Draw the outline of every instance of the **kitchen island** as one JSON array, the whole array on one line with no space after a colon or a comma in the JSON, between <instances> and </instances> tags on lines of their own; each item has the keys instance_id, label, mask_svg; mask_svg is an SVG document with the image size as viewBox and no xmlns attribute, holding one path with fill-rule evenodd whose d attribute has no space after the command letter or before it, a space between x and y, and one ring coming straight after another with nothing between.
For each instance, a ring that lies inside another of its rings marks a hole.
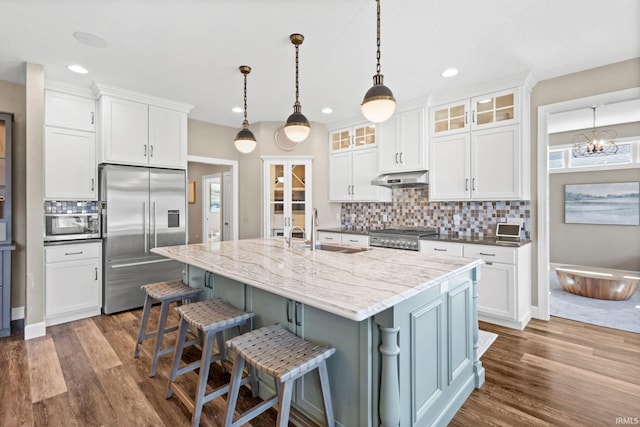
<instances>
[{"instance_id":1,"label":"kitchen island","mask_svg":"<svg viewBox=\"0 0 640 427\"><path fill-rule=\"evenodd\" d=\"M476 286L482 261L456 257L380 248L337 251L335 246L313 251L306 247L289 247L282 238L261 238L156 248L152 251L188 265L189 285L206 288L209 297L221 297L238 308L255 312L254 328L278 322L305 339L335 347L337 352L327 361L337 425L353 427L368 426L407 426L446 425L473 390L484 382L484 370L477 356ZM302 378L297 385L293 405L302 419L317 421L322 419L322 403L314 373ZM260 383L262 397L272 393L273 383L266 379Z\"/></svg>"}]
</instances>

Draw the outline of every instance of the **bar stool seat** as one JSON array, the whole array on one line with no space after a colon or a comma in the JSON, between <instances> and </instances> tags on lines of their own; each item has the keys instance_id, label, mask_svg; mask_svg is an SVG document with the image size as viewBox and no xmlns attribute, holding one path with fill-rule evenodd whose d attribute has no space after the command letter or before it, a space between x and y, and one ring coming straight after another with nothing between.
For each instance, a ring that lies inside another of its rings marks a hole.
<instances>
[{"instance_id":1,"label":"bar stool seat","mask_svg":"<svg viewBox=\"0 0 640 427\"><path fill-rule=\"evenodd\" d=\"M150 373L150 378L155 376L158 360L160 356L172 352L174 347L172 346L162 349L162 342L165 333L176 331L178 327L166 328L166 322L168 315L169 308L171 303L176 302L180 305L183 300L191 300L200 293L200 289L190 287L182 282L182 280L173 280L143 285L142 288L146 293L144 306L141 320L139 333L134 353L135 358L139 357L140 346L144 339L152 337L156 337L152 365ZM146 329L151 307L156 302L161 302L160 314L157 331L147 334Z\"/></svg>"},{"instance_id":2,"label":"bar stool seat","mask_svg":"<svg viewBox=\"0 0 640 427\"><path fill-rule=\"evenodd\" d=\"M296 379L315 369L318 369L324 404L326 422L328 426L334 427L335 423L332 407L326 360L335 352L334 348L319 345L303 340L277 324L258 329L227 341L227 346L236 352L225 415L225 427L240 426L278 403L278 411L277 426L286 427L288 424L293 386ZM245 362L249 367L251 372L257 370L272 376L276 381L277 393L244 413L237 420L233 421L233 416L238 396L241 378Z\"/></svg>"},{"instance_id":3,"label":"bar stool seat","mask_svg":"<svg viewBox=\"0 0 640 427\"><path fill-rule=\"evenodd\" d=\"M192 413L192 426L199 425L203 405L217 397L227 393L229 385L224 385L205 395L210 364L219 361L224 364L226 358L226 354L223 336L223 331L237 326L242 334L247 327L249 321L255 313L241 311L225 303L222 299L217 298L212 300L206 300L177 307L176 311L181 317L172 366L172 369L167 389L166 398L170 398L174 393ZM203 340L201 359L180 368L180 364L184 348L191 343L186 341L186 336L189 326L197 329L200 333ZM192 371L199 368L199 379L196 391L196 396L192 399L175 381L178 376ZM237 381L243 384L252 381L252 393L257 396L257 378L255 373L243 379ZM218 343L218 353L213 355L213 346L216 339Z\"/></svg>"}]
</instances>

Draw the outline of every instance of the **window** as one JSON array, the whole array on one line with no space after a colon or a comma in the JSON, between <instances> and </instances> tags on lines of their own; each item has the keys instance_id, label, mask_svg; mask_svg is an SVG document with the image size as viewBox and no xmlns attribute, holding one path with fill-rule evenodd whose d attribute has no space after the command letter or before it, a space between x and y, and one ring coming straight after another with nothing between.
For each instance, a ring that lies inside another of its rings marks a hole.
<instances>
[{"instance_id":1,"label":"window","mask_svg":"<svg viewBox=\"0 0 640 427\"><path fill-rule=\"evenodd\" d=\"M617 141L618 151L616 154L612 155L585 157L573 157L571 153L572 145L570 144L550 147L548 153L548 163L549 173L564 173L615 169L634 168L640 168L640 137L626 138Z\"/></svg>"}]
</instances>

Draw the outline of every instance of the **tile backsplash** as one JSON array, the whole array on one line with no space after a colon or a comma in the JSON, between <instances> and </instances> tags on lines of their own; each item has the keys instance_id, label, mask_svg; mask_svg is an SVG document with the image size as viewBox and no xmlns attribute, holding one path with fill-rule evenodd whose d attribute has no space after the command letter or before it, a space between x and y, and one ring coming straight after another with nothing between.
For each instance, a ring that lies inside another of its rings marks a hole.
<instances>
[{"instance_id":1,"label":"tile backsplash","mask_svg":"<svg viewBox=\"0 0 640 427\"><path fill-rule=\"evenodd\" d=\"M44 209L46 214L59 213L63 214L82 213L100 213L101 206L99 201L44 201Z\"/></svg>"},{"instance_id":2,"label":"tile backsplash","mask_svg":"<svg viewBox=\"0 0 640 427\"><path fill-rule=\"evenodd\" d=\"M428 187L423 188L394 188L392 194L392 202L376 202L342 203L341 212L341 226L346 229L367 231L400 226L417 226L438 227L440 235L471 236L486 237L495 236L496 224L500 222L505 222L507 218L522 218L524 225L523 238L530 238L530 201L461 201L433 202L428 200Z\"/></svg>"}]
</instances>

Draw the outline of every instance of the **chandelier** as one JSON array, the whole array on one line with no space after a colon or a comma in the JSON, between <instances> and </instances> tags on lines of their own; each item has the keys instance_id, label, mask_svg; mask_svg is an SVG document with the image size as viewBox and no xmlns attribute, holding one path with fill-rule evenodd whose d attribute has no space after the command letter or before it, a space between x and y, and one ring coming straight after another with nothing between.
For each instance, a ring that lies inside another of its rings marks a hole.
<instances>
[{"instance_id":1,"label":"chandelier","mask_svg":"<svg viewBox=\"0 0 640 427\"><path fill-rule=\"evenodd\" d=\"M614 130L596 130L596 107L592 107L593 113L593 126L590 132L583 133L575 135L573 139L573 147L571 151L573 157L587 157L595 155L611 155L617 153L618 147L615 142L617 134Z\"/></svg>"}]
</instances>

